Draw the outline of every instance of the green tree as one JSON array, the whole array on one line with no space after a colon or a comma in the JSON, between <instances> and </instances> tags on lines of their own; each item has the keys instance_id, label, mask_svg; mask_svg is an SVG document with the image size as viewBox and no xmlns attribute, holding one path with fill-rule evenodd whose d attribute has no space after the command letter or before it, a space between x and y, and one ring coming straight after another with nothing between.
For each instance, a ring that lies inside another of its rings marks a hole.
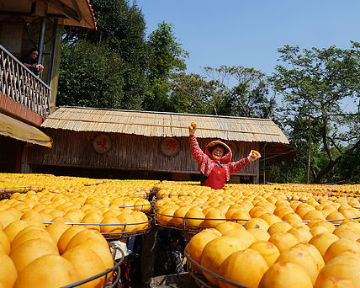
<instances>
[{"instance_id":1,"label":"green tree","mask_svg":"<svg viewBox=\"0 0 360 288\"><path fill-rule=\"evenodd\" d=\"M120 54L124 62L136 64L147 68L148 58L148 52L146 47L145 32L145 22L144 17L139 7L135 4L130 5L128 0L92 0L91 2L97 25L97 31L71 27L66 27L65 33L63 37L65 43L73 43L79 40L85 40L92 43L106 43L110 49Z\"/></svg>"},{"instance_id":2,"label":"green tree","mask_svg":"<svg viewBox=\"0 0 360 288\"><path fill-rule=\"evenodd\" d=\"M145 36L145 23L144 18L139 7L135 4L130 5L128 0L93 0L92 5L97 23L97 30L93 31L76 28L66 28L63 38L63 43L64 51L69 46L70 50L75 48L81 42L85 41L94 45L100 46L106 51L104 57L112 53L116 54L116 58L120 58L121 66L110 58L108 64L111 68L113 72L118 78L111 77L112 80L120 83L116 86L122 90L117 93L122 95L121 100L122 104L117 106L125 107L133 109L141 109L147 89L147 78L145 73L148 68L148 62L149 56ZM63 63L69 63L77 60L69 53L64 53L61 66L62 71L61 76L67 78L70 76ZM96 83L101 82L102 86L110 85L111 86L117 84L110 84L101 75L97 75L97 70L93 69L91 79ZM75 96L67 94L69 90L61 90L64 85L59 88L59 102L66 103L64 97L70 98ZM83 98L88 92L89 84L85 82L82 86L80 82L78 89L83 91L78 95ZM89 59L96 67L96 62L100 56L94 55L93 59ZM99 101L96 100L91 106L99 105ZM63 82L70 81L74 81L71 79L62 79ZM81 98L74 102L82 102ZM101 101L111 102L111 99ZM84 65L80 61L77 65ZM86 49L82 45L81 49ZM94 47L90 45L87 47Z\"/></svg>"},{"instance_id":3,"label":"green tree","mask_svg":"<svg viewBox=\"0 0 360 288\"><path fill-rule=\"evenodd\" d=\"M63 105L80 106L104 108L126 108L123 100L124 96L121 69L123 65L122 59L115 53L110 51L106 45L101 45L89 43L85 41L79 41L73 45L64 45L62 52L63 53L58 87L57 105ZM114 66L119 69L113 69Z\"/></svg>"},{"instance_id":4,"label":"green tree","mask_svg":"<svg viewBox=\"0 0 360 288\"><path fill-rule=\"evenodd\" d=\"M216 108L214 105L213 101L217 96L217 87L215 82L210 82L206 81L203 77L197 74L176 73L172 75L171 82L170 80L171 91L170 95L171 111L185 113L211 114L215 114Z\"/></svg>"},{"instance_id":5,"label":"green tree","mask_svg":"<svg viewBox=\"0 0 360 288\"><path fill-rule=\"evenodd\" d=\"M223 87L221 94L221 102L224 103L221 110L222 114L229 115L247 117L252 117L269 118L273 112L276 104L274 98L269 98L269 87L266 76L265 74L252 68L248 68L240 66L221 66L218 68L205 67L205 71L209 78L219 83L219 86Z\"/></svg>"},{"instance_id":6,"label":"green tree","mask_svg":"<svg viewBox=\"0 0 360 288\"><path fill-rule=\"evenodd\" d=\"M276 103L273 98L268 99L268 84L264 74L252 68L246 68L239 66L232 67L226 66L222 66L218 68L204 67L204 76L193 74L177 73L172 75L171 82L170 100L171 104L171 111L194 113L202 113L220 115L225 115L268 118L272 115Z\"/></svg>"},{"instance_id":7,"label":"green tree","mask_svg":"<svg viewBox=\"0 0 360 288\"><path fill-rule=\"evenodd\" d=\"M360 144L358 126L358 113L353 114L342 110L343 101L355 101L359 99L360 85L360 44L353 41L350 49L340 49L333 46L328 48L321 49L315 48L300 51L299 47L286 46L280 49L280 59L285 63L276 67L276 71L271 78L276 93L282 97L283 105L281 110L284 130L288 130L291 143L295 146L299 156L298 162L300 167L306 167L306 174L303 179L311 179L315 182L332 182L332 171L344 158L347 152L355 151ZM323 157L327 155L323 160L314 162L315 157Z\"/></svg>"},{"instance_id":8,"label":"green tree","mask_svg":"<svg viewBox=\"0 0 360 288\"><path fill-rule=\"evenodd\" d=\"M182 49L180 44L176 42L176 38L172 26L164 22L159 24L157 29L150 34L148 41L149 58L150 63L147 72L149 83L146 100L144 104L146 110L168 111L172 109L169 97L169 93L171 88L169 80L172 74L181 72L186 69L185 59L188 57L188 53Z\"/></svg>"},{"instance_id":9,"label":"green tree","mask_svg":"<svg viewBox=\"0 0 360 288\"><path fill-rule=\"evenodd\" d=\"M353 147L349 147L349 149L345 149L344 156L338 164L336 168L337 173L334 174L334 178L336 182L341 183L341 182L354 183L359 183L360 181L360 164L359 166L360 160L360 147L358 144L354 149L350 149Z\"/></svg>"}]
</instances>

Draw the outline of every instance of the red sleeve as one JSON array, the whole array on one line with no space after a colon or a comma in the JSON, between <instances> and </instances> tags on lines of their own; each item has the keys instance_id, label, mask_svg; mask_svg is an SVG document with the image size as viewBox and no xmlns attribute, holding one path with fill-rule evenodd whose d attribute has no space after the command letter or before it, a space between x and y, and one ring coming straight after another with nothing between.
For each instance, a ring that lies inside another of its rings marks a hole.
<instances>
[{"instance_id":1,"label":"red sleeve","mask_svg":"<svg viewBox=\"0 0 360 288\"><path fill-rule=\"evenodd\" d=\"M190 138L190 146L192 155L200 166L205 156L204 152L201 149L199 145L195 135L190 135L189 140Z\"/></svg>"},{"instance_id":2,"label":"red sleeve","mask_svg":"<svg viewBox=\"0 0 360 288\"><path fill-rule=\"evenodd\" d=\"M228 170L230 170L230 174L238 172L242 170L247 163L249 163L249 159L248 158L244 158L236 162L232 162L228 164L230 169Z\"/></svg>"}]
</instances>

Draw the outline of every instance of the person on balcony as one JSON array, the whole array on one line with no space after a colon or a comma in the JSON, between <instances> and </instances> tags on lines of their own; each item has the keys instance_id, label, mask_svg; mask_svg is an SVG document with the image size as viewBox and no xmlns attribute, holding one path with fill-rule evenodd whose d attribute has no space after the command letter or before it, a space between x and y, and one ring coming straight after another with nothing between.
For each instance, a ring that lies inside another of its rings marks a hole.
<instances>
[{"instance_id":1,"label":"person on balcony","mask_svg":"<svg viewBox=\"0 0 360 288\"><path fill-rule=\"evenodd\" d=\"M34 48L30 50L29 53L24 56L21 60L26 67L35 74L38 75L44 70L44 66L40 64L38 64L38 58L39 52L37 48Z\"/></svg>"}]
</instances>

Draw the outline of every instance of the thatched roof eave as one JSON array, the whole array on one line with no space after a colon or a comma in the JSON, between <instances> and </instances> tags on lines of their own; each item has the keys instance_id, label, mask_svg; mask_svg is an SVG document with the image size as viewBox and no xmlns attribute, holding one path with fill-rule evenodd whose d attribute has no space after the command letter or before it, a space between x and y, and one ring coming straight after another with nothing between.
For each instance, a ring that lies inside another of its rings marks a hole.
<instances>
[{"instance_id":1,"label":"thatched roof eave","mask_svg":"<svg viewBox=\"0 0 360 288\"><path fill-rule=\"evenodd\" d=\"M100 109L77 107L60 107L45 120L41 127L77 131L132 134L141 136L156 137L188 137L188 125L193 121L198 122L198 128L196 134L198 138L218 138L229 141L276 143L289 144L288 140L281 130L272 120L268 119L237 117L194 114L159 112L128 110Z\"/></svg>"},{"instance_id":2,"label":"thatched roof eave","mask_svg":"<svg viewBox=\"0 0 360 288\"><path fill-rule=\"evenodd\" d=\"M46 118L41 127L45 128L58 129L79 132L91 132L106 133L129 134L148 137L188 137L188 127L191 121L197 122L198 126L196 134L197 138L215 139L221 139L227 141L250 142L259 143L264 151L260 151L264 154L262 160L268 163L277 162L296 158L296 152L289 144L288 140L281 130L272 120L268 119L194 114L161 112L130 110L107 109L76 107L68 107L60 107Z\"/></svg>"}]
</instances>

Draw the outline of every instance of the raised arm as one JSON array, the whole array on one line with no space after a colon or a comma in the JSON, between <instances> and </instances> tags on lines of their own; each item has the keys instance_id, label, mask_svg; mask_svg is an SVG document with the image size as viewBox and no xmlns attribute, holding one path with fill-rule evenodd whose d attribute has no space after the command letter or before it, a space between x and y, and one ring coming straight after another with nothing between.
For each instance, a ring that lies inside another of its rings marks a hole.
<instances>
[{"instance_id":1,"label":"raised arm","mask_svg":"<svg viewBox=\"0 0 360 288\"><path fill-rule=\"evenodd\" d=\"M230 174L238 172L242 170L246 164L250 162L248 158L243 158L238 161L234 162L232 162L228 164L230 169Z\"/></svg>"},{"instance_id":2,"label":"raised arm","mask_svg":"<svg viewBox=\"0 0 360 288\"><path fill-rule=\"evenodd\" d=\"M241 171L246 164L250 162L256 161L257 159L261 158L261 154L258 152L252 149L248 157L246 158L244 158L236 162L231 162L229 165L231 175L233 173L235 173Z\"/></svg>"},{"instance_id":3,"label":"raised arm","mask_svg":"<svg viewBox=\"0 0 360 288\"><path fill-rule=\"evenodd\" d=\"M200 166L203 160L206 155L205 154L201 149L199 145L195 135L196 127L197 125L193 121L189 127L189 134L190 146L192 155Z\"/></svg>"}]
</instances>

